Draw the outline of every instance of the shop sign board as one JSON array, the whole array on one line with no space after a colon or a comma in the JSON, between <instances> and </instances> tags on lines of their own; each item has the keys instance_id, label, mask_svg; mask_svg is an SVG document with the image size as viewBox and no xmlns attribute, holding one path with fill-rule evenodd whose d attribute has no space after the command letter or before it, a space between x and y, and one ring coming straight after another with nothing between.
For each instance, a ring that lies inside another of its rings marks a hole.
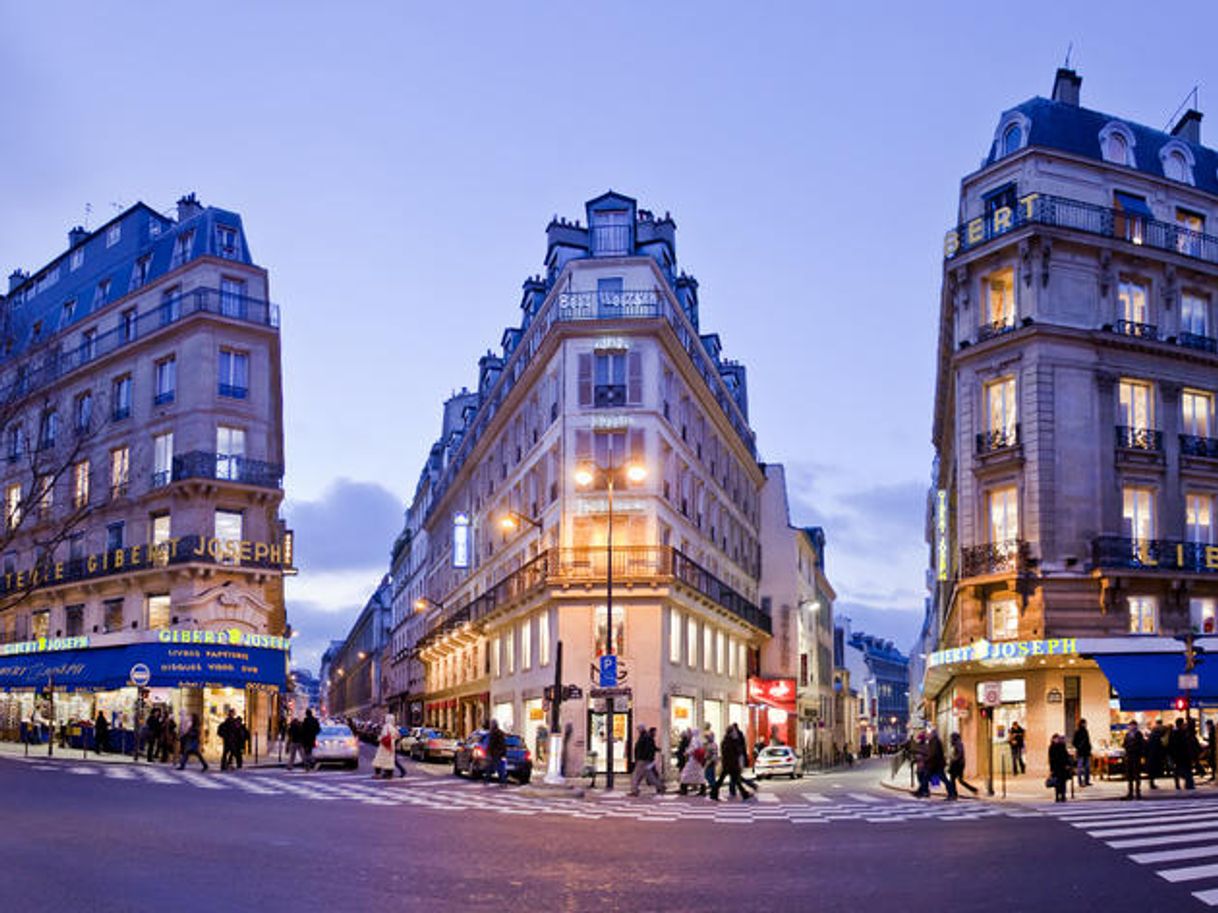
<instances>
[{"instance_id":1,"label":"shop sign board","mask_svg":"<svg viewBox=\"0 0 1218 913\"><path fill-rule=\"evenodd\" d=\"M618 675L617 656L614 654L607 654L599 657L599 670L598 685L602 688L611 688L616 686L618 681Z\"/></svg>"},{"instance_id":2,"label":"shop sign board","mask_svg":"<svg viewBox=\"0 0 1218 913\"><path fill-rule=\"evenodd\" d=\"M1178 688L1183 691L1196 690L1199 688L1199 675L1196 673L1183 673L1178 676Z\"/></svg>"},{"instance_id":3,"label":"shop sign board","mask_svg":"<svg viewBox=\"0 0 1218 913\"><path fill-rule=\"evenodd\" d=\"M988 682L983 682L980 687L982 702L986 705L992 707L1001 704L1001 682L990 681Z\"/></svg>"},{"instance_id":4,"label":"shop sign board","mask_svg":"<svg viewBox=\"0 0 1218 913\"><path fill-rule=\"evenodd\" d=\"M796 693L795 680L787 678L777 678L771 679L756 677L749 677L747 683L748 701L753 704L761 704L792 713L796 712Z\"/></svg>"},{"instance_id":5,"label":"shop sign board","mask_svg":"<svg viewBox=\"0 0 1218 913\"><path fill-rule=\"evenodd\" d=\"M937 579L942 582L947 581L949 568L948 543L948 494L946 490L940 488L937 492L936 509L936 547Z\"/></svg>"},{"instance_id":6,"label":"shop sign board","mask_svg":"<svg viewBox=\"0 0 1218 913\"><path fill-rule=\"evenodd\" d=\"M1051 704L1062 703L1063 701L1063 694L1061 690L1056 688L1051 688L1046 695L1046 702Z\"/></svg>"},{"instance_id":7,"label":"shop sign board","mask_svg":"<svg viewBox=\"0 0 1218 913\"><path fill-rule=\"evenodd\" d=\"M603 688L592 688L589 692L590 697L594 699L615 698L619 698L624 697L629 699L632 695L632 689L629 687L607 687Z\"/></svg>"},{"instance_id":8,"label":"shop sign board","mask_svg":"<svg viewBox=\"0 0 1218 913\"><path fill-rule=\"evenodd\" d=\"M1078 651L1076 638L1053 638L1048 640L991 642L983 639L966 646L932 652L927 660L927 668L975 661L1014 660L1032 657L1045 657L1077 655Z\"/></svg>"},{"instance_id":9,"label":"shop sign board","mask_svg":"<svg viewBox=\"0 0 1218 913\"><path fill-rule=\"evenodd\" d=\"M148 685L151 679L151 672L148 666L144 663L136 663L131 668L129 674L130 681L138 687L144 687Z\"/></svg>"}]
</instances>

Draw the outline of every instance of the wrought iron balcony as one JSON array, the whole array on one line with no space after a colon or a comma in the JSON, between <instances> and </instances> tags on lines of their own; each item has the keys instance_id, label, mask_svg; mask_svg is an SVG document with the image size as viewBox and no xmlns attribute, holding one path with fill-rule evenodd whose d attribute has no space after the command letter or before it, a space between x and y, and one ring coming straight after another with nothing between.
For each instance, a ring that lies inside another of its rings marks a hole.
<instances>
[{"instance_id":1,"label":"wrought iron balcony","mask_svg":"<svg viewBox=\"0 0 1218 913\"><path fill-rule=\"evenodd\" d=\"M1218 573L1218 546L1177 540L1145 539L1106 536L1096 538L1093 543L1093 565L1097 568L1109 568L1196 573Z\"/></svg>"},{"instance_id":2,"label":"wrought iron balcony","mask_svg":"<svg viewBox=\"0 0 1218 913\"><path fill-rule=\"evenodd\" d=\"M1125 320L1117 320L1114 326L1114 331L1119 334L1151 340L1158 340L1159 336L1157 326L1150 324L1141 323Z\"/></svg>"},{"instance_id":3,"label":"wrought iron balcony","mask_svg":"<svg viewBox=\"0 0 1218 913\"><path fill-rule=\"evenodd\" d=\"M1122 426L1115 426L1116 447L1120 449L1153 452L1161 452L1163 448L1162 434L1160 430Z\"/></svg>"},{"instance_id":4,"label":"wrought iron balcony","mask_svg":"<svg viewBox=\"0 0 1218 913\"><path fill-rule=\"evenodd\" d=\"M1026 554L1026 543L1020 539L1009 539L996 542L963 548L961 553L960 576L966 578L1016 572L1022 568Z\"/></svg>"},{"instance_id":5,"label":"wrought iron balcony","mask_svg":"<svg viewBox=\"0 0 1218 913\"><path fill-rule=\"evenodd\" d=\"M1182 455L1201 457L1213 459L1218 459L1218 439L1201 436L1181 434L1179 438L1180 451Z\"/></svg>"},{"instance_id":6,"label":"wrought iron balcony","mask_svg":"<svg viewBox=\"0 0 1218 913\"><path fill-rule=\"evenodd\" d=\"M978 341L983 341L1015 330L1016 326L1013 320L1004 319L982 324L978 333Z\"/></svg>"},{"instance_id":7,"label":"wrought iron balcony","mask_svg":"<svg viewBox=\"0 0 1218 913\"><path fill-rule=\"evenodd\" d=\"M1215 338L1204 335L1187 332L1181 332L1177 337L1177 341L1180 346L1196 350L1212 353L1218 352L1218 342Z\"/></svg>"},{"instance_id":8,"label":"wrought iron balcony","mask_svg":"<svg viewBox=\"0 0 1218 913\"><path fill-rule=\"evenodd\" d=\"M985 454L1017 446L1020 442L1020 424L1016 423L1012 426L988 430L976 434L976 453Z\"/></svg>"},{"instance_id":9,"label":"wrought iron balcony","mask_svg":"<svg viewBox=\"0 0 1218 913\"><path fill-rule=\"evenodd\" d=\"M252 459L243 456L195 451L173 457L173 481L197 478L222 480L275 489L282 488L283 466Z\"/></svg>"}]
</instances>

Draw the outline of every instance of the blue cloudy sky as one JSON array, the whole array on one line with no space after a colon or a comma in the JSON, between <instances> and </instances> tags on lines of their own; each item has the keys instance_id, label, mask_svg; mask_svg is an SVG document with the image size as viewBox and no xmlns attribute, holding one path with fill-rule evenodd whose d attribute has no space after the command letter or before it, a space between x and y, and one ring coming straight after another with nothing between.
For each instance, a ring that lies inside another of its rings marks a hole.
<instances>
[{"instance_id":1,"label":"blue cloudy sky","mask_svg":"<svg viewBox=\"0 0 1218 913\"><path fill-rule=\"evenodd\" d=\"M302 632L297 659L311 666L329 638L342 636L387 565L388 551L447 393L475 380L475 361L516 318L520 280L541 267L544 226L553 214L579 217L585 200L611 187L678 221L678 259L700 279L704 329L721 333L726 355L748 364L752 416L763 459L787 463L795 521L828 527L828 572L856 625L910 643L918 625L924 591L923 507L931 456L929 436L942 234L954 220L959 178L979 165L1001 110L1048 89L1071 41L1086 105L1161 127L1194 83L1208 102L1217 16L1207 3L1190 8L1188 28L1133 3L891 4L628 2L609 5L469 3L0 4L0 81L5 87L0 268L36 267L58 253L90 203L94 225L136 199L165 210L185 191L242 213L254 256L271 271L273 298L282 306L289 519L297 531L301 575L290 584L290 619Z\"/></svg>"}]
</instances>

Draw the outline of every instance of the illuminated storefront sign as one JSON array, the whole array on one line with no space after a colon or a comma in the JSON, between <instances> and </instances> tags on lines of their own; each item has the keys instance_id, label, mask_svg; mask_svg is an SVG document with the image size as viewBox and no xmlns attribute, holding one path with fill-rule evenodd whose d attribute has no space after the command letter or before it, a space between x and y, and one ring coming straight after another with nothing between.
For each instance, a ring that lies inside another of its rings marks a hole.
<instances>
[{"instance_id":1,"label":"illuminated storefront sign","mask_svg":"<svg viewBox=\"0 0 1218 913\"><path fill-rule=\"evenodd\" d=\"M214 630L164 628L144 635L140 641L154 643L252 647L286 652L290 647L290 639L275 635L247 632L234 628ZM88 636L79 637L49 638L0 645L0 656L11 656L68 651L113 648L113 644L93 644Z\"/></svg>"},{"instance_id":2,"label":"illuminated storefront sign","mask_svg":"<svg viewBox=\"0 0 1218 913\"><path fill-rule=\"evenodd\" d=\"M86 648L89 646L89 639L86 635L81 637L53 638L39 638L35 640L0 645L0 656L4 656Z\"/></svg>"},{"instance_id":3,"label":"illuminated storefront sign","mask_svg":"<svg viewBox=\"0 0 1218 913\"><path fill-rule=\"evenodd\" d=\"M452 547L452 568L469 568L469 547L470 521L468 515L460 511L453 516Z\"/></svg>"},{"instance_id":4,"label":"illuminated storefront sign","mask_svg":"<svg viewBox=\"0 0 1218 913\"><path fill-rule=\"evenodd\" d=\"M747 684L748 701L753 704L761 704L791 713L795 712L796 706L796 691L795 680L786 678L768 679L756 677L749 677Z\"/></svg>"},{"instance_id":5,"label":"illuminated storefront sign","mask_svg":"<svg viewBox=\"0 0 1218 913\"><path fill-rule=\"evenodd\" d=\"M936 543L937 565L937 580L942 581L948 580L948 532L947 509L948 498L946 490L940 489L937 491L936 510Z\"/></svg>"},{"instance_id":6,"label":"illuminated storefront sign","mask_svg":"<svg viewBox=\"0 0 1218 913\"><path fill-rule=\"evenodd\" d=\"M1029 657L1043 657L1073 655L1078 654L1076 638L1061 638L1032 641L1008 641L995 643L984 640L962 647L937 651L930 654L927 661L928 668L938 666L978 661L1023 659Z\"/></svg>"},{"instance_id":7,"label":"illuminated storefront sign","mask_svg":"<svg viewBox=\"0 0 1218 913\"><path fill-rule=\"evenodd\" d=\"M1032 220L1034 213L1034 202L1040 195L1033 193L1018 199L1014 207L1002 206L995 209L992 214L984 217L978 217L959 227L948 232L945 238L944 253L945 258L950 258L964 250L1023 225Z\"/></svg>"}]
</instances>

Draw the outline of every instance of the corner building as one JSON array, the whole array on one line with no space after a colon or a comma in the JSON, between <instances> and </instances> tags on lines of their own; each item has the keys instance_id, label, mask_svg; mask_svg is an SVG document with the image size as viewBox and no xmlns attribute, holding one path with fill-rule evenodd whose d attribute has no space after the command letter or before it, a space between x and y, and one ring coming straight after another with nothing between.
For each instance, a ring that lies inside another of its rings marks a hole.
<instances>
[{"instance_id":1,"label":"corner building","mask_svg":"<svg viewBox=\"0 0 1218 913\"><path fill-rule=\"evenodd\" d=\"M13 272L5 299L0 394L6 417L0 475L6 526L0 593L0 735L17 739L36 706L73 745L91 744L91 722L100 711L112 721L114 748L130 747L139 697L132 670L143 666L148 678L140 714L159 704L179 720L198 712L205 726L204 751L220 751L214 730L230 706L265 741L285 682L287 648L282 576L292 569L292 537L279 517L283 470L282 399L278 311L268 300L268 274L252 260L239 214L198 203L193 194L179 201L175 220L138 203L94 231L71 230L68 249L35 273Z\"/></svg>"},{"instance_id":2,"label":"corner building","mask_svg":"<svg viewBox=\"0 0 1218 913\"><path fill-rule=\"evenodd\" d=\"M501 352L480 358L477 391L464 391L445 405L444 434L432 449L411 510L424 517L413 545L428 549L419 582L429 620L416 648L425 670L425 721L463 734L493 718L536 748L549 724L543 689L555 681L556 644L563 642L563 682L581 688L582 697L562 703L562 725L573 725L573 762L605 766L605 735L613 713L616 770L624 771L636 724L656 726L666 747L683 728L709 722L719 734L729 721L747 728L746 677L758 669L759 648L770 632L770 618L758 608L760 492L765 480L748 423L745 368L722 357L719 337L700 331L698 282L676 269L674 222L637 208L634 199L610 192L586 204L586 222L555 220L547 227L546 273L524 282L520 325L504 331ZM611 636L627 696L594 699L592 673ZM613 494L612 632L608 623L608 499L604 474L629 462L646 469L643 481L628 481L620 470ZM578 467L599 468L599 482L582 489L575 478ZM515 519L514 531L502 527L503 517Z\"/></svg>"},{"instance_id":3,"label":"corner building","mask_svg":"<svg viewBox=\"0 0 1218 913\"><path fill-rule=\"evenodd\" d=\"M1192 630L1213 652L1218 585L1215 515L1218 461L1214 406L1218 383L1215 300L1218 296L1218 239L1206 232L1218 219L1218 154L1200 143L1200 113L1188 110L1167 133L1081 106L1078 74L1060 69L1050 98L1034 98L1002 113L982 167L961 182L959 226L948 232L945 249L934 431L937 477L928 529L934 540L938 648L927 659L925 694L940 731L962 730L975 770L1002 756L1009 726L1017 720L1027 731L1028 768L1043 771L1051 735L1072 736L1079 718L1087 719L1097 756L1118 745L1124 724L1177 716L1173 702L1184 695L1209 718L1218 702L1218 670L1199 665L1197 686L1183 691L1184 646L1175 638ZM993 720L980 713L988 682Z\"/></svg>"}]
</instances>

